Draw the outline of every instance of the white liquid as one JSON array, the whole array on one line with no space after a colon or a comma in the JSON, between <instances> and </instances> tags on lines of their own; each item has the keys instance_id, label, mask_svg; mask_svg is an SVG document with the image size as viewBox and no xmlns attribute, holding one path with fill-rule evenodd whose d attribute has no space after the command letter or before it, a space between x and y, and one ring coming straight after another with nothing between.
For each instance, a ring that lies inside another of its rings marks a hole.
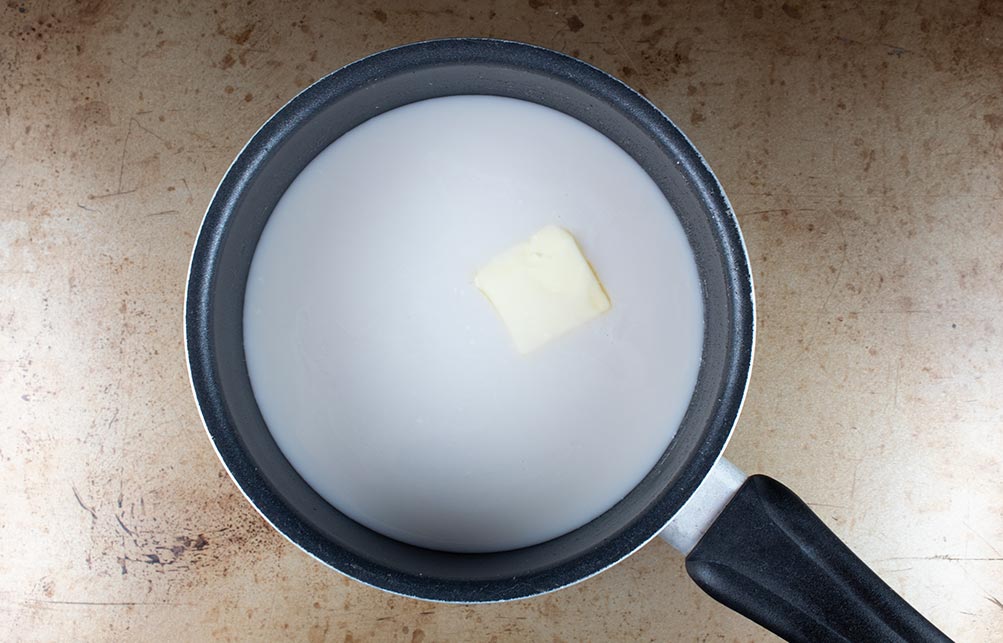
<instances>
[{"instance_id":1,"label":"white liquid","mask_svg":"<svg viewBox=\"0 0 1003 643\"><path fill-rule=\"evenodd\" d=\"M579 121L539 105L501 97L461 96L424 101L377 116L340 138L308 165L280 200L256 249L246 293L244 334L247 363L257 402L279 447L304 479L335 507L373 529L408 543L451 551L497 551L536 544L580 527L615 504L645 476L670 442L689 403L700 362L703 316L698 277L692 253L673 211L648 175L615 144ZM471 283L476 270L499 253L553 222L574 234L611 298L612 310L527 356L520 355L488 301Z\"/></svg>"}]
</instances>

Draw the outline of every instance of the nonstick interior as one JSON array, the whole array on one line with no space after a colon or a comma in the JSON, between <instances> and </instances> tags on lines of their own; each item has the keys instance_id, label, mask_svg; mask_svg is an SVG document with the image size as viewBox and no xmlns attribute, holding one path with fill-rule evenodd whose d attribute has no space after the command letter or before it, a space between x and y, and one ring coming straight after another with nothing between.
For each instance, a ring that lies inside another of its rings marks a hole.
<instances>
[{"instance_id":1,"label":"nonstick interior","mask_svg":"<svg viewBox=\"0 0 1003 643\"><path fill-rule=\"evenodd\" d=\"M621 82L581 61L538 47L496 40L450 39L409 45L373 55L323 78L287 104L255 134L224 177L208 209L193 255L186 302L186 336L193 386L207 429L220 457L242 490L268 521L307 552L351 577L390 591L433 600L476 602L519 598L555 589L582 579L620 560L657 533L697 486L725 446L742 402L751 361L754 325L751 278L737 223L716 179L691 144L661 112ZM319 152L345 132L379 113L419 100L455 94L490 94L527 100L559 110L592 126L626 150L653 178L677 212L697 259L706 310L703 356L697 387L681 428L652 471L627 497L597 519L557 539L518 550L487 554L458 554L433 551L398 542L360 525L333 508L302 480L276 446L255 403L244 359L242 313L245 285L255 246L273 208L293 179Z\"/></svg>"}]
</instances>

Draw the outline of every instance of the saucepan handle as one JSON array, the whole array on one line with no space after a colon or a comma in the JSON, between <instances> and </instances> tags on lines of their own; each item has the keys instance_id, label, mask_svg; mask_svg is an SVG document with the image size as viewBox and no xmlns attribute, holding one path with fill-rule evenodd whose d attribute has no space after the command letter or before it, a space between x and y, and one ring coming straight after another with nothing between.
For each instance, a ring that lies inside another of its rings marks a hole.
<instances>
[{"instance_id":1,"label":"saucepan handle","mask_svg":"<svg viewBox=\"0 0 1003 643\"><path fill-rule=\"evenodd\" d=\"M723 460L712 474L710 495L698 489L695 499L702 506L679 512L662 536L686 553L687 572L701 588L718 601L790 641L946 641L950 640L897 594L866 565L788 488L767 476L757 475L746 478L723 504L719 502L729 484L738 478L734 466ZM704 529L693 528L693 521L699 513L718 513ZM714 512L714 502L724 505Z\"/></svg>"}]
</instances>

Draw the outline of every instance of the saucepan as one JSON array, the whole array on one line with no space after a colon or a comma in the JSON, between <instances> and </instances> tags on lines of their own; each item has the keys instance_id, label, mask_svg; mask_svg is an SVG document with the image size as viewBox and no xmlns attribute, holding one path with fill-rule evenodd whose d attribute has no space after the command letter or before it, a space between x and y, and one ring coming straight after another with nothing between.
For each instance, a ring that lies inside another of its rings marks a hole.
<instances>
[{"instance_id":1,"label":"saucepan","mask_svg":"<svg viewBox=\"0 0 1003 643\"><path fill-rule=\"evenodd\" d=\"M319 80L285 105L249 140L223 178L207 210L192 256L185 308L186 348L194 394L212 443L230 475L251 503L274 528L317 560L358 581L397 594L432 601L475 603L520 599L556 590L583 580L622 560L659 535L686 555L686 568L695 582L716 599L789 640L946 640L945 636L900 597L849 550L795 494L768 476L747 476L721 457L742 407L753 359L755 324L753 282L738 222L719 182L694 146L660 110L621 81L580 60L537 46L490 39L446 39L406 45L366 57ZM244 293L254 249L275 205L299 172L339 136L380 113L428 98L470 94L506 96L550 107L591 126L625 150L651 177L676 211L696 259L704 304L703 352L696 387L678 432L642 481L608 511L578 529L537 545L493 553L453 553L422 548L387 537L356 522L324 500L295 471L273 440L254 397L245 360L242 327Z\"/></svg>"}]
</instances>

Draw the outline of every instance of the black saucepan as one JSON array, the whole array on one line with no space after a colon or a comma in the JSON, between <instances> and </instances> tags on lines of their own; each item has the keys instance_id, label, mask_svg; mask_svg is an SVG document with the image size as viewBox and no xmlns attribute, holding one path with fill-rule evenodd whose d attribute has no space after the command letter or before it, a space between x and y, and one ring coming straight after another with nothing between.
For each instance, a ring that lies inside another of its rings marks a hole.
<instances>
[{"instance_id":1,"label":"black saucepan","mask_svg":"<svg viewBox=\"0 0 1003 643\"><path fill-rule=\"evenodd\" d=\"M787 488L764 476L746 477L720 458L740 411L752 362L755 321L751 274L737 220L715 176L687 138L651 103L615 78L579 60L543 48L507 41L451 38L404 46L366 57L323 78L291 100L252 137L223 178L206 213L191 261L185 316L187 353L195 395L211 440L234 481L268 522L307 553L356 580L391 592L428 600L477 603L530 597L578 582L620 561L665 529L665 538L684 551L691 576L715 598L792 640L942 640L946 638L864 566ZM327 503L298 475L273 441L254 399L244 359L242 309L248 271L258 239L277 201L300 171L333 140L375 115L423 99L464 93L513 97L556 109L593 127L624 149L647 171L676 211L697 259L705 311L703 354L697 386L678 433L647 476L619 503L586 525L551 541L517 550L485 554L460 554L429 550L396 541L360 525Z\"/></svg>"}]
</instances>

